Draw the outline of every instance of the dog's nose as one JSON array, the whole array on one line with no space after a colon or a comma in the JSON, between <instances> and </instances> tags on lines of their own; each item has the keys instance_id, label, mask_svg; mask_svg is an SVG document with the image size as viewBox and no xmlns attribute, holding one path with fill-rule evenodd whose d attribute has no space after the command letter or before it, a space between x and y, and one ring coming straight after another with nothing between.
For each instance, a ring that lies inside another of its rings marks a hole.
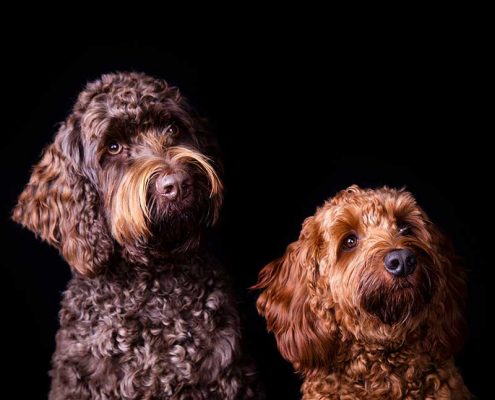
<instances>
[{"instance_id":1,"label":"dog's nose","mask_svg":"<svg viewBox=\"0 0 495 400\"><path fill-rule=\"evenodd\" d=\"M190 186L190 181L188 177L185 173L175 173L159 176L156 181L156 189L159 194L165 197L170 200L174 200L179 197L184 195L187 193Z\"/></svg>"},{"instance_id":2,"label":"dog's nose","mask_svg":"<svg viewBox=\"0 0 495 400\"><path fill-rule=\"evenodd\" d=\"M384 260L384 264L387 271L393 275L397 277L404 277L414 272L416 265L416 256L412 250L408 249L398 249L390 251L385 257Z\"/></svg>"}]
</instances>

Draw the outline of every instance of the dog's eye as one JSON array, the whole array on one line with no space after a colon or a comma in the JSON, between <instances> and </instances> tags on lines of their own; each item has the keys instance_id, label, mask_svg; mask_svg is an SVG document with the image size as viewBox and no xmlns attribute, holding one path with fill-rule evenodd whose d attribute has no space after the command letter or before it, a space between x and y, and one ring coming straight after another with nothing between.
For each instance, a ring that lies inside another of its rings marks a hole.
<instances>
[{"instance_id":1,"label":"dog's eye","mask_svg":"<svg viewBox=\"0 0 495 400\"><path fill-rule=\"evenodd\" d=\"M115 141L111 141L107 146L107 149L108 153L112 155L116 155L120 153L122 150L122 145Z\"/></svg>"},{"instance_id":2,"label":"dog's eye","mask_svg":"<svg viewBox=\"0 0 495 400\"><path fill-rule=\"evenodd\" d=\"M408 224L404 222L398 222L397 225L397 227L399 234L406 236L411 234L412 232L411 226Z\"/></svg>"},{"instance_id":3,"label":"dog's eye","mask_svg":"<svg viewBox=\"0 0 495 400\"><path fill-rule=\"evenodd\" d=\"M179 131L178 127L174 124L170 124L165 130L165 133L168 135L173 137L177 135Z\"/></svg>"},{"instance_id":4,"label":"dog's eye","mask_svg":"<svg viewBox=\"0 0 495 400\"><path fill-rule=\"evenodd\" d=\"M358 239L356 235L355 234L351 234L347 236L346 236L343 241L342 244L343 249L346 250L351 250L356 247L358 243Z\"/></svg>"}]
</instances>

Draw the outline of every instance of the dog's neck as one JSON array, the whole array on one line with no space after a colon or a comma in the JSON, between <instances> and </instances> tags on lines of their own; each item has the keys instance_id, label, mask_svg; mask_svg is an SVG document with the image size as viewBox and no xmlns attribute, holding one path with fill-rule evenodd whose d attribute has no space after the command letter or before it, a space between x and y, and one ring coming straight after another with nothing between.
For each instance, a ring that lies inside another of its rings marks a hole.
<instances>
[{"instance_id":1,"label":"dog's neck","mask_svg":"<svg viewBox=\"0 0 495 400\"><path fill-rule=\"evenodd\" d=\"M155 239L150 242L145 242L141 243L137 242L129 245L119 247L115 255L116 261L135 265L150 266L163 263L179 262L183 262L199 254L203 254L208 251L206 241L200 231L196 232L191 232L189 236L174 241L170 241L165 238L163 240Z\"/></svg>"},{"instance_id":2,"label":"dog's neck","mask_svg":"<svg viewBox=\"0 0 495 400\"><path fill-rule=\"evenodd\" d=\"M330 364L326 370L321 369L307 375L302 388L304 400L327 398L338 398L347 394L354 399L399 399L406 398L410 399L441 398L441 394L461 399L469 398L469 394L455 366L452 358L442 359L436 357L435 352L427 351L422 345L421 340L400 346L374 345L356 341L343 344L340 350L329 360Z\"/></svg>"},{"instance_id":3,"label":"dog's neck","mask_svg":"<svg viewBox=\"0 0 495 400\"><path fill-rule=\"evenodd\" d=\"M165 271L169 272L174 271L181 274L181 271L186 271L192 268L196 270L206 264L217 265L215 258L210 251L203 247L200 247L187 253L181 252L176 252L149 254L142 259L129 259L128 257L116 255L109 265L101 273L106 280L117 280L123 284L128 280L131 285L138 275L153 276L159 275Z\"/></svg>"}]
</instances>

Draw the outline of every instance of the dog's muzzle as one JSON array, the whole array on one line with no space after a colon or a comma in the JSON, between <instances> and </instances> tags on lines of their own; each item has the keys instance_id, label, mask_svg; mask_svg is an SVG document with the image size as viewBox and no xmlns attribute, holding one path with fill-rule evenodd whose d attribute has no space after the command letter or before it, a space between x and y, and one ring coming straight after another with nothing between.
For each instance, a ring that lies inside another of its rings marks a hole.
<instances>
[{"instance_id":1,"label":"dog's muzzle","mask_svg":"<svg viewBox=\"0 0 495 400\"><path fill-rule=\"evenodd\" d=\"M192 178L188 176L188 174L184 172L178 172L176 173L159 175L156 179L155 183L156 193L169 201L179 200L187 197L190 193L192 189Z\"/></svg>"}]
</instances>

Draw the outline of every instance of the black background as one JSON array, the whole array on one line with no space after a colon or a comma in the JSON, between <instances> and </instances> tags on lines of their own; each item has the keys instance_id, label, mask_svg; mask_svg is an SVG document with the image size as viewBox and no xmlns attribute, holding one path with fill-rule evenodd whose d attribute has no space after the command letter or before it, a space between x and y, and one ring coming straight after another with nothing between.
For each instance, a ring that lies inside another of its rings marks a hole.
<instances>
[{"instance_id":1,"label":"black background","mask_svg":"<svg viewBox=\"0 0 495 400\"><path fill-rule=\"evenodd\" d=\"M78 39L63 28L52 35L30 34L27 39L8 40L2 49L5 71L2 82L3 112L1 157L2 187L1 217L2 221L2 325L7 384L34 398L45 398L49 383L47 373L54 344L60 296L70 276L69 269L55 251L10 221L9 214L45 144L51 141L56 123L64 119L85 83L108 71L137 70L161 77L178 86L202 114L208 117L224 151L226 194L222 220L216 232L216 249L229 267L241 304L249 347L258 364L271 399L297 399L300 382L288 363L281 359L271 335L266 334L264 321L255 313L256 294L246 289L256 282L257 272L268 262L281 255L286 245L297 238L301 223L323 201L347 185L408 187L433 220L450 235L470 272L468 306L470 337L457 360L469 389L482 398L488 388L480 361L491 348L486 338L486 270L491 249L491 218L494 197L486 192L493 180L488 171L492 151L486 143L487 128L483 122L488 112L484 86L485 51L468 36L442 34L429 38L391 41L392 33L378 39L365 35L344 44L345 32L330 40L305 40L298 35L251 38L230 37L229 30L214 38L199 33L190 41L166 31L137 39L127 34L102 35L97 41L83 35Z\"/></svg>"}]
</instances>

